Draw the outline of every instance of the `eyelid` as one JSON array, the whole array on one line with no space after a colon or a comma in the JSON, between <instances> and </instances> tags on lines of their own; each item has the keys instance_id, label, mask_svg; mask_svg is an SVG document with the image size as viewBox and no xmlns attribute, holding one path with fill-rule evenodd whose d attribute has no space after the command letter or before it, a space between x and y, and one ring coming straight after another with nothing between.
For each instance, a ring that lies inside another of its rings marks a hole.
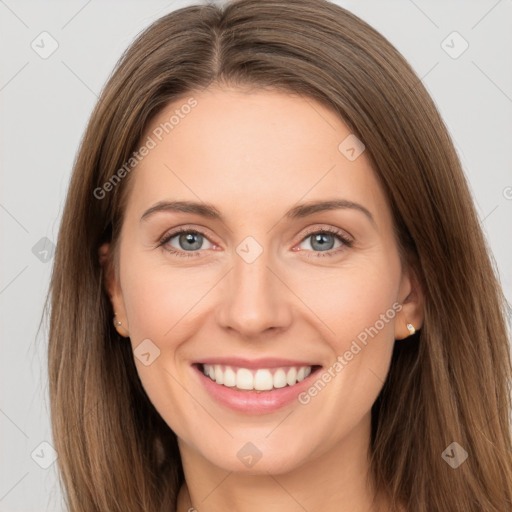
<instances>
[{"instance_id":1,"label":"eyelid","mask_svg":"<svg viewBox=\"0 0 512 512\"><path fill-rule=\"evenodd\" d=\"M339 236L345 238L353 243L354 239L346 230L332 226L326 227L318 224L307 228L300 241L302 241L309 235L313 233L325 232Z\"/></svg>"}]
</instances>

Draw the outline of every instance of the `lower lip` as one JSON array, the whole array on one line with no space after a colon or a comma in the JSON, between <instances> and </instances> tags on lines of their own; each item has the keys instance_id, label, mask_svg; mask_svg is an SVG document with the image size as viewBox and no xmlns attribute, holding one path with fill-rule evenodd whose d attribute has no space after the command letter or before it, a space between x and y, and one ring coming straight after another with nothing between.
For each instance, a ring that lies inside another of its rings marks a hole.
<instances>
[{"instance_id":1,"label":"lower lip","mask_svg":"<svg viewBox=\"0 0 512 512\"><path fill-rule=\"evenodd\" d=\"M233 410L248 414L261 414L270 413L280 409L296 400L299 394L307 389L312 382L312 378L316 378L317 374L321 367L315 367L308 377L292 386L288 386L268 391L241 391L234 387L229 387L218 384L204 374L198 364L193 366L205 388L214 399L221 404L228 407Z\"/></svg>"}]
</instances>

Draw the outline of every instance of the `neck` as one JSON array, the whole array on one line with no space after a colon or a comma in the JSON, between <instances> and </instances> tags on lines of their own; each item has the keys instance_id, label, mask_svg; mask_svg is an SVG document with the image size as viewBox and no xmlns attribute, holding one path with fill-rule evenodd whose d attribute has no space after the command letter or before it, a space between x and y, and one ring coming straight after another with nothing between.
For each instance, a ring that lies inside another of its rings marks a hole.
<instances>
[{"instance_id":1,"label":"neck","mask_svg":"<svg viewBox=\"0 0 512 512\"><path fill-rule=\"evenodd\" d=\"M179 492L177 512L185 512L194 509L198 512L213 512L224 510L251 512L289 512L303 509L309 512L379 512L388 510L382 495L377 498L371 482L368 455L370 436L370 415L328 451L307 460L289 472L277 474L249 474L222 470L205 459L195 450L180 440L179 443L185 477L185 483Z\"/></svg>"}]
</instances>

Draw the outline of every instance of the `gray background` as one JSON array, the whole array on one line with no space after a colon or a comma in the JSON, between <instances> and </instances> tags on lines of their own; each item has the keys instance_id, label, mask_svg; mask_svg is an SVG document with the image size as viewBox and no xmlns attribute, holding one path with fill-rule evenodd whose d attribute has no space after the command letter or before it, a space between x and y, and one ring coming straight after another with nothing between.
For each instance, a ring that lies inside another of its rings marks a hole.
<instances>
[{"instance_id":1,"label":"gray background","mask_svg":"<svg viewBox=\"0 0 512 512\"><path fill-rule=\"evenodd\" d=\"M2 56L0 73L1 165L0 213L2 242L0 254L1 366L0 427L1 431L0 484L0 511L64 511L52 454L47 398L46 331L37 332L52 265L52 245L56 238L70 173L84 128L100 91L118 58L139 31L164 14L192 2L136 1L45 1L0 0L0 45ZM390 40L410 62L433 97L451 133L472 189L482 225L492 249L506 297L512 303L512 58L512 0L447 1L405 0L355 0L336 2L363 18ZM43 59L40 52L48 52L55 40L59 46L53 54ZM466 40L469 47L460 56Z\"/></svg>"}]
</instances>

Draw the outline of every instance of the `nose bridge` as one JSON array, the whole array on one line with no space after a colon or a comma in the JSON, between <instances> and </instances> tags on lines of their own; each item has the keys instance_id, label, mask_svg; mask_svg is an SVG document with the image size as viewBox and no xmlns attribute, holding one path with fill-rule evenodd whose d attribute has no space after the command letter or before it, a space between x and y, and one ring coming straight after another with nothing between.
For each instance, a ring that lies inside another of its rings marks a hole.
<instances>
[{"instance_id":1,"label":"nose bridge","mask_svg":"<svg viewBox=\"0 0 512 512\"><path fill-rule=\"evenodd\" d=\"M256 247L249 240L246 245L243 241L233 254L233 269L228 275L222 291L222 297L218 313L218 320L222 327L234 329L243 335L248 337L257 335L272 328L285 328L291 318L289 299L286 288L268 267L272 265L270 252L265 250L256 251Z\"/></svg>"}]
</instances>

